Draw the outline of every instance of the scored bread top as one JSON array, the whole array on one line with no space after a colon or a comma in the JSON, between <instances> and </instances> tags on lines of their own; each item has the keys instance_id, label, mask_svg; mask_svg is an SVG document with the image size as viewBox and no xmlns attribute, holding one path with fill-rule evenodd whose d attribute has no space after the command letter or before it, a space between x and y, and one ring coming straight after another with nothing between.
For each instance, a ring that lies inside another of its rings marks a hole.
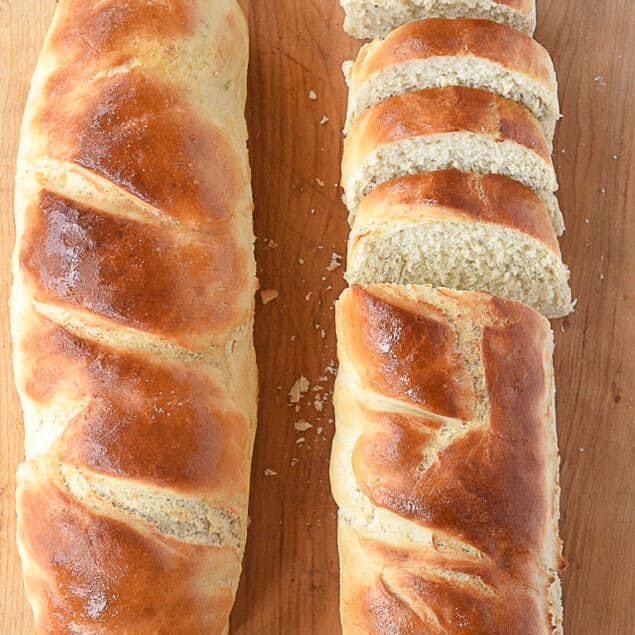
<instances>
[{"instance_id":1,"label":"scored bread top","mask_svg":"<svg viewBox=\"0 0 635 635\"><path fill-rule=\"evenodd\" d=\"M348 81L350 89L347 128L361 111L387 96L381 83L391 81L383 71L403 69L404 76L396 80L392 94L429 87L456 84L484 88L516 100L531 108L536 117L547 116L555 121L559 112L556 75L550 55L543 47L530 37L509 26L486 20L456 19L427 19L406 24L392 32L383 40L376 40L362 47L348 74ZM423 69L409 64L433 60L431 58L449 58L454 67L439 67L434 76L419 77ZM493 64L489 67L457 67L458 57Z\"/></svg>"},{"instance_id":2,"label":"scored bread top","mask_svg":"<svg viewBox=\"0 0 635 635\"><path fill-rule=\"evenodd\" d=\"M558 572L563 567L558 529L558 454L554 423L553 343L549 322L528 307L479 292L385 285L354 286L344 292L337 305L338 353L340 364L335 397L337 431L331 463L333 490L340 509L340 551L345 562L341 570L342 616L345 631L383 632L382 626L399 623L408 633L455 632L462 628L474 632L562 632ZM392 382L381 381L387 368L399 371Z\"/></svg>"},{"instance_id":3,"label":"scored bread top","mask_svg":"<svg viewBox=\"0 0 635 635\"><path fill-rule=\"evenodd\" d=\"M532 190L504 175L466 173L452 169L399 177L381 184L363 199L356 211L352 240L356 239L359 232L365 233L373 225L402 220L414 222L442 220L479 221L488 222L518 230L539 240L556 254L560 254L559 244L543 201Z\"/></svg>"}]
</instances>

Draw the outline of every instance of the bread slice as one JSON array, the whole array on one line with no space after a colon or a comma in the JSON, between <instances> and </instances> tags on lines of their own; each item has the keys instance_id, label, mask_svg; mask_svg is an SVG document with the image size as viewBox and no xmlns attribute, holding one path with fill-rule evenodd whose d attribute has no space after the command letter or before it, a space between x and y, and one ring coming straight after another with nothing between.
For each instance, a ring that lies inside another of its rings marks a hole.
<instances>
[{"instance_id":1,"label":"bread slice","mask_svg":"<svg viewBox=\"0 0 635 635\"><path fill-rule=\"evenodd\" d=\"M557 188L557 181L547 144L539 124L527 109L516 103L484 90L464 87L444 87L427 89L392 97L368 109L358 117L345 140L342 164L342 185L344 189L344 200L353 218L357 207L365 195L382 183L398 176L451 168L484 174L493 173L506 175L534 190L545 202L557 235L564 231L564 222L554 193Z\"/></svg>"},{"instance_id":2,"label":"bread slice","mask_svg":"<svg viewBox=\"0 0 635 635\"><path fill-rule=\"evenodd\" d=\"M536 23L536 11L535 0L340 0L345 13L344 29L352 36L363 39L385 36L392 30L405 23L420 19L440 17L451 18L469 17L489 20L508 25L532 36Z\"/></svg>"},{"instance_id":3,"label":"bread slice","mask_svg":"<svg viewBox=\"0 0 635 635\"><path fill-rule=\"evenodd\" d=\"M345 70L350 88L346 129L347 131L360 112L392 96L420 89L456 85L482 88L522 104L531 111L541 124L547 140L551 145L559 110L556 74L550 55L544 48L529 36L508 26L485 20L459 19L430 19L409 23L395 30L385 40L376 40L362 47L354 63L349 63Z\"/></svg>"},{"instance_id":4,"label":"bread slice","mask_svg":"<svg viewBox=\"0 0 635 635\"><path fill-rule=\"evenodd\" d=\"M461 290L481 290L529 305L549 318L566 316L572 309L568 270L562 261L559 246L544 204L531 190L505 176L468 174L453 169L397 178L381 185L364 198L357 212L349 241L347 281L352 284L428 284Z\"/></svg>"}]
</instances>

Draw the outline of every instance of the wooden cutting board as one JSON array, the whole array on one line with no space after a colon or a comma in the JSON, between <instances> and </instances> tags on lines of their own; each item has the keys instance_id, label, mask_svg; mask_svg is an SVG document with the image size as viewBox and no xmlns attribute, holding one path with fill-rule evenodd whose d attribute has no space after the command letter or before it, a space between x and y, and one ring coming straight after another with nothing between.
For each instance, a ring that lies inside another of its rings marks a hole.
<instances>
[{"instance_id":1,"label":"wooden cutting board","mask_svg":"<svg viewBox=\"0 0 635 635\"><path fill-rule=\"evenodd\" d=\"M262 289L275 289L280 295L267 305L258 302L256 336L261 386L259 429L254 456L249 536L244 572L232 620L233 633L243 635L338 634L338 567L335 537L335 509L328 486L328 459L333 426L331 397L334 350L333 303L342 288L343 267L334 267L343 252L348 229L338 187L341 135L346 93L339 67L359 46L341 30L342 13L335 0L252 2L249 6L252 46L247 117L250 130L259 274ZM557 132L555 155L568 229L561 243L565 257L572 270L577 309L570 318L554 322L557 343L558 423L562 461L562 530L569 567L564 576L566 631L574 635L629 635L635 633L635 287L635 172L633 168L635 132L635 4L630 0L541 0L537 37L553 54L559 76L564 117ZM0 275L0 635L25 635L33 633L14 542L14 470L22 455L22 423L11 375L9 333L6 306L10 281L9 262L13 242L12 187L19 125L31 71L55 5L54 0L0 0L0 105L2 152L0 168L1 218ZM290 404L289 390L302 375L312 386L299 405ZM314 427L299 433L293 426L304 419Z\"/></svg>"}]
</instances>

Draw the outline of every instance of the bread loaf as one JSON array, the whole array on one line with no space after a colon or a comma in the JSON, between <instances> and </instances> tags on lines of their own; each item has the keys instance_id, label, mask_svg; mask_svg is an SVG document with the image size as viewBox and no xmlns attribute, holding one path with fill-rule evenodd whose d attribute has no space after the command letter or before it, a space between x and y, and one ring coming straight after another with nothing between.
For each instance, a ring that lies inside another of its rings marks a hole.
<instances>
[{"instance_id":1,"label":"bread loaf","mask_svg":"<svg viewBox=\"0 0 635 635\"><path fill-rule=\"evenodd\" d=\"M11 307L15 378L24 411L26 460L18 470L18 540L28 598L34 611L37 633L225 634L240 572L246 533L250 462L255 426L257 378L252 337L255 279L250 181L244 114L248 44L246 21L235 0L119 1L62 0L58 6L32 80L21 133L15 203L17 237Z\"/></svg>"},{"instance_id":2,"label":"bread loaf","mask_svg":"<svg viewBox=\"0 0 635 635\"><path fill-rule=\"evenodd\" d=\"M558 455L555 425L552 335L547 321L530 308L483 293L380 285L347 289L338 302L336 315L339 367L334 396L337 428L331 463L332 488L339 507L338 536L341 565L341 612L343 633L430 635L462 632L507 635L562 633L559 574L563 563L557 525L559 510Z\"/></svg>"},{"instance_id":3,"label":"bread loaf","mask_svg":"<svg viewBox=\"0 0 635 635\"><path fill-rule=\"evenodd\" d=\"M509 26L485 20L456 19L430 19L409 23L395 30L383 40L376 40L362 47L354 63L346 67L350 89L346 130L350 127L360 112L392 96L426 88L459 85L485 89L524 105L540 122L547 140L551 144L559 111L557 85L553 63L547 51L529 36Z\"/></svg>"},{"instance_id":4,"label":"bread loaf","mask_svg":"<svg viewBox=\"0 0 635 635\"><path fill-rule=\"evenodd\" d=\"M549 150L540 126L528 110L519 104L480 89L453 86L427 89L392 97L368 109L357 118L345 140L342 164L342 181L345 202L353 217L362 198L381 183L396 177L415 173L454 168L468 172L501 174L512 178L534 190L546 204L557 234L563 233L564 225L556 197L557 181Z\"/></svg>"},{"instance_id":5,"label":"bread loaf","mask_svg":"<svg viewBox=\"0 0 635 635\"><path fill-rule=\"evenodd\" d=\"M357 211L349 240L346 277L349 283L366 283L428 284L465 290L483 290L530 305L547 317L559 317L569 314L572 308L568 269L562 262L558 242L543 202L531 190L505 176L468 174L454 169L402 177L383 183L364 198Z\"/></svg>"},{"instance_id":6,"label":"bread loaf","mask_svg":"<svg viewBox=\"0 0 635 635\"><path fill-rule=\"evenodd\" d=\"M473 18L486 19L507 25L531 35L536 26L536 9L535 0L340 0L345 12L344 29L351 35L358 38L384 37L392 30L408 22L429 18Z\"/></svg>"}]
</instances>

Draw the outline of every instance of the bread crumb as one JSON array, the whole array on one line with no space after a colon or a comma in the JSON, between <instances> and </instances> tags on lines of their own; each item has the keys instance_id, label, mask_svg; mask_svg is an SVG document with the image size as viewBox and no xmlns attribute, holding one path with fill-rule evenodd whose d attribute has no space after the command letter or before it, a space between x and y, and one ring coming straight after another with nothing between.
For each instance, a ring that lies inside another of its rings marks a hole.
<instances>
[{"instance_id":1,"label":"bread crumb","mask_svg":"<svg viewBox=\"0 0 635 635\"><path fill-rule=\"evenodd\" d=\"M578 450L580 453L584 452L584 448L583 447L579 447L581 448L578 448Z\"/></svg>"},{"instance_id":2,"label":"bread crumb","mask_svg":"<svg viewBox=\"0 0 635 635\"><path fill-rule=\"evenodd\" d=\"M279 297L278 291L273 289L268 289L260 291L261 301L265 305Z\"/></svg>"},{"instance_id":3,"label":"bread crumb","mask_svg":"<svg viewBox=\"0 0 635 635\"><path fill-rule=\"evenodd\" d=\"M329 120L329 118L325 115L323 115L319 123L322 125L326 124Z\"/></svg>"},{"instance_id":4,"label":"bread crumb","mask_svg":"<svg viewBox=\"0 0 635 635\"><path fill-rule=\"evenodd\" d=\"M294 429L299 432L304 432L308 430L314 426L309 422L305 420L302 419L297 421L294 424Z\"/></svg>"},{"instance_id":5,"label":"bread crumb","mask_svg":"<svg viewBox=\"0 0 635 635\"><path fill-rule=\"evenodd\" d=\"M290 460L290 465L293 466L295 466L299 461L300 460L294 457Z\"/></svg>"},{"instance_id":6,"label":"bread crumb","mask_svg":"<svg viewBox=\"0 0 635 635\"><path fill-rule=\"evenodd\" d=\"M319 436L322 433L323 429L323 427L321 426L316 429L316 432Z\"/></svg>"},{"instance_id":7,"label":"bread crumb","mask_svg":"<svg viewBox=\"0 0 635 635\"><path fill-rule=\"evenodd\" d=\"M306 440L305 437L300 437L296 439L296 444L299 445L303 444Z\"/></svg>"},{"instance_id":8,"label":"bread crumb","mask_svg":"<svg viewBox=\"0 0 635 635\"><path fill-rule=\"evenodd\" d=\"M613 160L617 160L618 159L618 155L617 154L613 154L612 156Z\"/></svg>"},{"instance_id":9,"label":"bread crumb","mask_svg":"<svg viewBox=\"0 0 635 635\"><path fill-rule=\"evenodd\" d=\"M275 471L271 469L268 468L264 470L264 475L268 477L277 475L279 474Z\"/></svg>"},{"instance_id":10,"label":"bread crumb","mask_svg":"<svg viewBox=\"0 0 635 635\"><path fill-rule=\"evenodd\" d=\"M603 88L607 86L606 81L604 77L600 75L598 75L594 77L594 81L596 84L596 88Z\"/></svg>"},{"instance_id":11,"label":"bread crumb","mask_svg":"<svg viewBox=\"0 0 635 635\"><path fill-rule=\"evenodd\" d=\"M305 296L305 301L307 301L307 302L311 299L312 293L310 290Z\"/></svg>"},{"instance_id":12,"label":"bread crumb","mask_svg":"<svg viewBox=\"0 0 635 635\"><path fill-rule=\"evenodd\" d=\"M590 219L589 218L585 218L584 221L587 225L588 224L590 223Z\"/></svg>"},{"instance_id":13,"label":"bread crumb","mask_svg":"<svg viewBox=\"0 0 635 635\"><path fill-rule=\"evenodd\" d=\"M302 265L306 262L304 260L303 258L299 258L298 261L299 264Z\"/></svg>"},{"instance_id":14,"label":"bread crumb","mask_svg":"<svg viewBox=\"0 0 635 635\"><path fill-rule=\"evenodd\" d=\"M302 375L295 382L291 388L289 392L289 398L291 403L297 404L305 393L309 390L310 385L308 379Z\"/></svg>"},{"instance_id":15,"label":"bread crumb","mask_svg":"<svg viewBox=\"0 0 635 635\"><path fill-rule=\"evenodd\" d=\"M331 360L329 364L325 369L325 373L330 373L328 374L336 375L337 373L337 366L335 360Z\"/></svg>"},{"instance_id":16,"label":"bread crumb","mask_svg":"<svg viewBox=\"0 0 635 635\"><path fill-rule=\"evenodd\" d=\"M327 267L327 271L331 272L341 266L342 255L335 252L333 252L332 255L330 264Z\"/></svg>"},{"instance_id":17,"label":"bread crumb","mask_svg":"<svg viewBox=\"0 0 635 635\"><path fill-rule=\"evenodd\" d=\"M309 99L313 101L317 100L317 93L313 90L311 89L308 94Z\"/></svg>"},{"instance_id":18,"label":"bread crumb","mask_svg":"<svg viewBox=\"0 0 635 635\"><path fill-rule=\"evenodd\" d=\"M326 335L326 333L324 329L321 329L321 330L320 334L322 339L325 339Z\"/></svg>"},{"instance_id":19,"label":"bread crumb","mask_svg":"<svg viewBox=\"0 0 635 635\"><path fill-rule=\"evenodd\" d=\"M313 403L314 407L318 412L322 412L324 408L324 405L322 400L320 397L320 395L316 395Z\"/></svg>"},{"instance_id":20,"label":"bread crumb","mask_svg":"<svg viewBox=\"0 0 635 635\"><path fill-rule=\"evenodd\" d=\"M324 181L319 178L316 177L316 181L317 185L321 187L325 187L325 185Z\"/></svg>"},{"instance_id":21,"label":"bread crumb","mask_svg":"<svg viewBox=\"0 0 635 635\"><path fill-rule=\"evenodd\" d=\"M315 208L311 208L310 212L313 216L316 213L316 209Z\"/></svg>"}]
</instances>

